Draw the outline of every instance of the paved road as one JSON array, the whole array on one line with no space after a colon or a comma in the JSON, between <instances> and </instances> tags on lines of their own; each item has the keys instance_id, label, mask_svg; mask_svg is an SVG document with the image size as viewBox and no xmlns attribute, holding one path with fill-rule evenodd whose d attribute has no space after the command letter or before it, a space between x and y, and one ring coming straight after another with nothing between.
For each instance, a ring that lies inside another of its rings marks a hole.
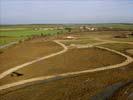
<instances>
[{"instance_id":1,"label":"paved road","mask_svg":"<svg viewBox=\"0 0 133 100\"><path fill-rule=\"evenodd\" d=\"M46 76L38 77L25 80L17 82L11 83L12 84L8 84L1 86L0 85L0 90L2 90L6 89L20 85L25 84L32 82L44 80L50 80L48 79L53 80L63 77L68 77L72 75L75 75L85 73L100 71L105 70L116 68L121 67L127 65L132 62L133 62L133 58L120 52L107 48L98 46L95 45L99 45L99 43L94 45L97 46L95 47L102 49L107 50L114 53L118 54L125 57L126 59L125 61L119 64L108 66L97 68L89 70L80 71L74 72L65 73L56 75ZM43 57L38 60L37 60L34 62L33 61L29 63L28 64L28 65L34 63L38 61L46 59L50 57L52 57L58 55L67 51L67 47L63 44L58 41L54 41L63 47L64 49L61 51L57 53L52 54L48 56ZM27 62L26 64L18 66L14 68L10 69L7 71L1 74L0 73L1 78L2 78L9 74L13 71L15 71L23 67L27 66ZM112 41L105 42L104 40L104 43L109 43ZM120 43L122 42L118 42L116 43Z\"/></svg>"}]
</instances>

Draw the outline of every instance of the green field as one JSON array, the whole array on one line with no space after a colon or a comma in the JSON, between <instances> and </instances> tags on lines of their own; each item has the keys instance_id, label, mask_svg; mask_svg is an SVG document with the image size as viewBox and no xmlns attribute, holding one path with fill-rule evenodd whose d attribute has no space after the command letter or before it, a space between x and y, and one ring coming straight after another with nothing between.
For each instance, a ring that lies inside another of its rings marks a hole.
<instances>
[{"instance_id":1,"label":"green field","mask_svg":"<svg viewBox=\"0 0 133 100\"><path fill-rule=\"evenodd\" d=\"M51 24L37 24L33 25L35 24L27 25L0 25L0 45L8 44L9 43L15 41L17 41L28 38L34 35L55 35L65 33L69 32L69 33L80 33L79 28L79 27L84 25L89 27L104 28L102 29L106 28L110 28L110 27L112 28L112 32L114 32L113 29L118 29L124 31L124 30L129 31L127 30L132 31L133 29L133 24L124 24L120 23L122 24L78 24L74 25L76 24L72 24L68 25L70 24L65 25L57 24L49 25ZM71 32L70 32L65 28L71 28ZM101 31L97 31L101 34L103 33ZM132 39L133 38L129 39L132 40ZM61 28L63 29L60 29Z\"/></svg>"},{"instance_id":2,"label":"green field","mask_svg":"<svg viewBox=\"0 0 133 100\"><path fill-rule=\"evenodd\" d=\"M108 24L104 23L106 24L95 24L92 26L103 27L108 27L117 28L129 30L133 30L133 24L123 23L116 23L118 24L112 23L106 23Z\"/></svg>"},{"instance_id":3,"label":"green field","mask_svg":"<svg viewBox=\"0 0 133 100\"><path fill-rule=\"evenodd\" d=\"M0 31L0 36L6 36L19 37L25 37L33 35L36 35L47 34L51 35L56 34L59 32L61 32L61 30L34 30L27 29L23 30L6 30L2 31L4 30Z\"/></svg>"},{"instance_id":4,"label":"green field","mask_svg":"<svg viewBox=\"0 0 133 100\"><path fill-rule=\"evenodd\" d=\"M47 27L44 25L40 27L40 25L35 25L37 26L33 25L26 25L22 26L20 25L16 26L16 25L14 26L0 26L0 45L3 45L11 42L16 41L23 39L25 39L34 35L43 35L41 34L46 35L55 35L60 34L65 32L65 30L63 29L54 29L56 28L50 29L46 29L50 27L47 26Z\"/></svg>"}]
</instances>

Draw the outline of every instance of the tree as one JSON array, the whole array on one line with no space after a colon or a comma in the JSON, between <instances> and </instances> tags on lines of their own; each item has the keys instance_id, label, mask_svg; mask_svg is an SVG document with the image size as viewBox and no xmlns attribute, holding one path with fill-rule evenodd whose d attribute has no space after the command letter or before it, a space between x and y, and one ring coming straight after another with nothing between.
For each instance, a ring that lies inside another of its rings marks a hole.
<instances>
[{"instance_id":1,"label":"tree","mask_svg":"<svg viewBox=\"0 0 133 100\"><path fill-rule=\"evenodd\" d=\"M72 28L68 27L66 27L65 30L66 30L70 33L72 30Z\"/></svg>"}]
</instances>

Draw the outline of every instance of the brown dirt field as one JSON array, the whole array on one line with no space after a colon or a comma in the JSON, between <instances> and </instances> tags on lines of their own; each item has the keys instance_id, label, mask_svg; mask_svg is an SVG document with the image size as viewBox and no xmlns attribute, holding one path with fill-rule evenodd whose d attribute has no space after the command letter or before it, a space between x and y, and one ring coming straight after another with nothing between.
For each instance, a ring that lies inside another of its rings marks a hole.
<instances>
[{"instance_id":1,"label":"brown dirt field","mask_svg":"<svg viewBox=\"0 0 133 100\"><path fill-rule=\"evenodd\" d=\"M123 53L132 57L133 57L133 55L127 52L127 50L132 49L133 49L133 44L119 43L109 43L105 44L99 45L105 47L119 51Z\"/></svg>"},{"instance_id":2,"label":"brown dirt field","mask_svg":"<svg viewBox=\"0 0 133 100\"><path fill-rule=\"evenodd\" d=\"M26 41L12 46L8 48L1 50L4 52L0 53L0 73L8 69L16 66L27 62L38 58L41 57L48 55L52 53L57 52L63 49L61 46L51 41L39 41L34 40L30 41ZM35 41L37 42L34 42Z\"/></svg>"},{"instance_id":3,"label":"brown dirt field","mask_svg":"<svg viewBox=\"0 0 133 100\"><path fill-rule=\"evenodd\" d=\"M0 84L2 84L14 82L20 80L27 79L35 77L57 74L59 74L69 72L79 71L91 69L106 66L120 63L125 60L125 58L121 56L111 52L104 50L103 50L96 48L90 48L78 49L74 48L76 49L69 49L69 51L63 54L47 59L25 67L17 71L18 72L23 74L23 76L19 77L11 77L11 75L9 75L1 80Z\"/></svg>"},{"instance_id":4,"label":"brown dirt field","mask_svg":"<svg viewBox=\"0 0 133 100\"><path fill-rule=\"evenodd\" d=\"M72 44L92 44L101 42L102 41L97 41L92 39L86 38L88 39L81 39L73 40L61 41L61 42L67 46L70 46Z\"/></svg>"},{"instance_id":5,"label":"brown dirt field","mask_svg":"<svg viewBox=\"0 0 133 100\"><path fill-rule=\"evenodd\" d=\"M84 74L79 75L67 78L54 81L46 83L42 81L41 83L28 86L12 91L9 92L1 96L1 99L4 100L26 100L24 99L31 100L45 100L43 99L52 100L89 100L91 97L105 89L107 87L113 84L121 81L125 81L133 79L133 66L132 68L133 63L132 63L128 65L120 68L109 70L97 72ZM117 99L120 100L126 100L124 99Z\"/></svg>"}]
</instances>

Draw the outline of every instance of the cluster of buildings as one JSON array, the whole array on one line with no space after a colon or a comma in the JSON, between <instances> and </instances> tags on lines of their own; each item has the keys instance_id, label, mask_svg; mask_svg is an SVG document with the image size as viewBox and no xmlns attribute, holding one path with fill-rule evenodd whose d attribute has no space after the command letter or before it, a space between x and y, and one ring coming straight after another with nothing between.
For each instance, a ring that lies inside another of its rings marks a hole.
<instances>
[{"instance_id":1,"label":"cluster of buildings","mask_svg":"<svg viewBox=\"0 0 133 100\"><path fill-rule=\"evenodd\" d=\"M63 27L44 27L46 28L42 27L38 27L40 28L34 28L34 30L58 30L56 29L60 30L63 30L65 28Z\"/></svg>"},{"instance_id":2,"label":"cluster of buildings","mask_svg":"<svg viewBox=\"0 0 133 100\"><path fill-rule=\"evenodd\" d=\"M83 26L82 27L81 25L80 30L85 30L92 31L96 31L98 29L95 27Z\"/></svg>"}]
</instances>

